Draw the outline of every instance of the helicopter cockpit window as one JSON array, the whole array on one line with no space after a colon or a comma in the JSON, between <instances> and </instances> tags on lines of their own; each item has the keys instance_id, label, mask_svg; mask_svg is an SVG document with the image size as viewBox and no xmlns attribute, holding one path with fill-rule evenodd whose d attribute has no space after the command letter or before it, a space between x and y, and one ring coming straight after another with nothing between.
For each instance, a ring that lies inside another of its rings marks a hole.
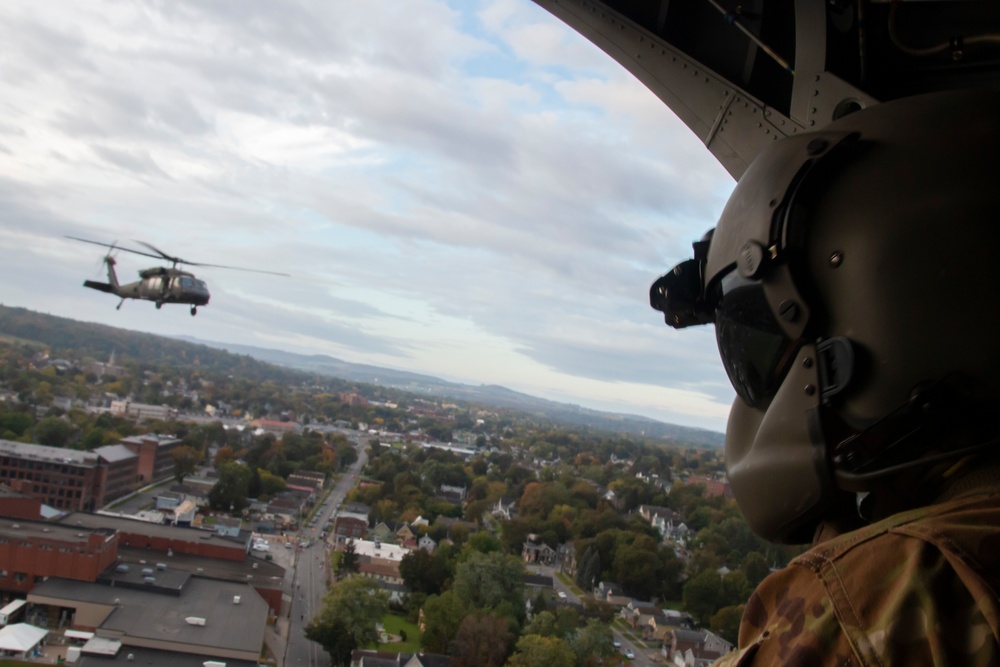
<instances>
[{"instance_id":1,"label":"helicopter cockpit window","mask_svg":"<svg viewBox=\"0 0 1000 667\"><path fill-rule=\"evenodd\" d=\"M189 277L184 276L179 278L180 286L184 289L189 289L193 287L193 280Z\"/></svg>"}]
</instances>

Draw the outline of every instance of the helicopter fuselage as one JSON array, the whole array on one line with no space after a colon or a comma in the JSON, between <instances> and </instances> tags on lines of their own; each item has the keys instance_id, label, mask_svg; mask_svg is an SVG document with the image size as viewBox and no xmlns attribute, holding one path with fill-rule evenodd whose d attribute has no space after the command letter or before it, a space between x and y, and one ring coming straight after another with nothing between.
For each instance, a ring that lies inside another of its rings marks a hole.
<instances>
[{"instance_id":1,"label":"helicopter fuselage","mask_svg":"<svg viewBox=\"0 0 1000 667\"><path fill-rule=\"evenodd\" d=\"M153 301L159 309L166 302L191 305L191 315L196 314L196 307L208 304L210 295L206 284L189 272L174 268L155 267L139 271L141 280L124 284L119 284L114 267L115 259L109 256L104 259L108 269L108 284L88 280L84 282L84 286L100 291L115 294L123 299L136 299Z\"/></svg>"}]
</instances>

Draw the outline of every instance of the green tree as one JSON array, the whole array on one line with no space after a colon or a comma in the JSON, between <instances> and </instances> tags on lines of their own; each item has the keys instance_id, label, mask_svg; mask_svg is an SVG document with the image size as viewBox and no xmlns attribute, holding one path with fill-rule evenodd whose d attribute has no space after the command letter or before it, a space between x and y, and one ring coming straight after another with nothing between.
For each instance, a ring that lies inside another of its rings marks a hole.
<instances>
[{"instance_id":1,"label":"green tree","mask_svg":"<svg viewBox=\"0 0 1000 667\"><path fill-rule=\"evenodd\" d=\"M453 590L448 590L441 594L427 598L423 608L425 628L421 640L425 649L431 652L446 654L451 653L452 643L466 614L465 606L457 598Z\"/></svg>"},{"instance_id":2,"label":"green tree","mask_svg":"<svg viewBox=\"0 0 1000 667\"><path fill-rule=\"evenodd\" d=\"M342 581L330 589L324 596L322 610L310 621L305 630L307 638L320 643L329 654L334 665L348 665L350 660L350 650L345 650L347 646L360 647L377 642L378 636L376 626L388 610L388 602L386 594L380 590L376 582L368 578L353 576Z\"/></svg>"},{"instance_id":3,"label":"green tree","mask_svg":"<svg viewBox=\"0 0 1000 667\"><path fill-rule=\"evenodd\" d=\"M601 664L615 653L613 633L608 625L596 619L590 619L584 627L569 640L569 644L575 655L577 667L595 667Z\"/></svg>"},{"instance_id":4,"label":"green tree","mask_svg":"<svg viewBox=\"0 0 1000 667\"><path fill-rule=\"evenodd\" d=\"M245 466L235 462L230 462L221 467L218 472L218 480L209 492L208 497L210 505L214 510L231 511L239 511L248 506L247 496L252 473L250 469Z\"/></svg>"},{"instance_id":5,"label":"green tree","mask_svg":"<svg viewBox=\"0 0 1000 667\"><path fill-rule=\"evenodd\" d=\"M179 484L183 484L184 478L195 472L202 459L202 453L192 447L187 445L181 445L172 450L170 454L174 463L174 477Z\"/></svg>"},{"instance_id":6,"label":"green tree","mask_svg":"<svg viewBox=\"0 0 1000 667\"><path fill-rule=\"evenodd\" d=\"M60 417L45 417L35 425L33 431L36 441L40 444L55 447L65 447L72 433L72 426Z\"/></svg>"},{"instance_id":7,"label":"green tree","mask_svg":"<svg viewBox=\"0 0 1000 667\"><path fill-rule=\"evenodd\" d=\"M576 667L576 657L565 640L554 637L543 637L536 635L525 635L517 642L516 651L511 657L507 664L510 667Z\"/></svg>"},{"instance_id":8,"label":"green tree","mask_svg":"<svg viewBox=\"0 0 1000 667\"><path fill-rule=\"evenodd\" d=\"M359 563L359 558L356 552L356 546L354 540L350 538L345 545L341 557L339 565L341 576L345 576L357 572Z\"/></svg>"},{"instance_id":9,"label":"green tree","mask_svg":"<svg viewBox=\"0 0 1000 667\"><path fill-rule=\"evenodd\" d=\"M737 605L724 607L711 617L709 626L711 630L724 639L734 644L737 643L739 628L744 610L745 605Z\"/></svg>"},{"instance_id":10,"label":"green tree","mask_svg":"<svg viewBox=\"0 0 1000 667\"><path fill-rule=\"evenodd\" d=\"M524 565L519 559L497 552L487 553L473 552L467 560L457 566L453 587L456 597L468 609L487 611L520 619L523 615Z\"/></svg>"}]
</instances>

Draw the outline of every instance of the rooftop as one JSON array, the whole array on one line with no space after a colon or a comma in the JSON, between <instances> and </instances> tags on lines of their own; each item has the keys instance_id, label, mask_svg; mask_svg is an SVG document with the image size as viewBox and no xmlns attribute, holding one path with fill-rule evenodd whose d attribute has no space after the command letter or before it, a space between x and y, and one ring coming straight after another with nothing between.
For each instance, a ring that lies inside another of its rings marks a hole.
<instances>
[{"instance_id":1,"label":"rooftop","mask_svg":"<svg viewBox=\"0 0 1000 667\"><path fill-rule=\"evenodd\" d=\"M23 459L29 459L40 460L53 463L63 463L76 466L94 467L98 466L98 455L94 453L54 447L36 444L23 443L0 439L0 455L5 455Z\"/></svg>"},{"instance_id":2,"label":"rooftop","mask_svg":"<svg viewBox=\"0 0 1000 667\"><path fill-rule=\"evenodd\" d=\"M171 642L193 648L203 646L207 655L219 655L218 649L226 651L259 652L262 646L267 617L267 603L247 584L203 579L192 577L185 586L181 595L176 596L141 590L55 578L51 578L36 586L29 595L29 601L44 604L49 600L74 601L106 606L110 613L100 625L100 629L123 633L122 642L127 645L130 639ZM205 625L187 623L186 618L204 619ZM237 604L233 603L236 596L241 601Z\"/></svg>"},{"instance_id":3,"label":"rooftop","mask_svg":"<svg viewBox=\"0 0 1000 667\"><path fill-rule=\"evenodd\" d=\"M66 543L87 545L90 535L97 533L103 534L106 540L113 536L114 531L98 527L81 527L67 526L57 523L16 519L5 517L0 517L0 538L11 540L15 539L50 540Z\"/></svg>"},{"instance_id":4,"label":"rooftop","mask_svg":"<svg viewBox=\"0 0 1000 667\"><path fill-rule=\"evenodd\" d=\"M181 542L189 542L206 543L216 546L223 546L230 549L241 547L231 539L223 538L213 531L206 531L198 529L152 523L139 520L101 514L91 514L79 512L72 512L61 519L58 525L96 529L107 528L129 533L139 533L147 536L164 538Z\"/></svg>"}]
</instances>

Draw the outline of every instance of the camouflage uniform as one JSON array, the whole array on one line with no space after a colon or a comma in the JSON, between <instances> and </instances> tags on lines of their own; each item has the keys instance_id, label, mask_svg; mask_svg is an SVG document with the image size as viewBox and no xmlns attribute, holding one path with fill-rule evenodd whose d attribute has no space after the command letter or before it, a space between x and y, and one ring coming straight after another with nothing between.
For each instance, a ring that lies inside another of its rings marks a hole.
<instances>
[{"instance_id":1,"label":"camouflage uniform","mask_svg":"<svg viewBox=\"0 0 1000 667\"><path fill-rule=\"evenodd\" d=\"M897 514L879 522L819 544L791 562L788 567L767 577L748 600L739 634L739 649L722 658L716 665L907 665L954 665L971 666L1000 665L1000 492L974 495Z\"/></svg>"}]
</instances>

